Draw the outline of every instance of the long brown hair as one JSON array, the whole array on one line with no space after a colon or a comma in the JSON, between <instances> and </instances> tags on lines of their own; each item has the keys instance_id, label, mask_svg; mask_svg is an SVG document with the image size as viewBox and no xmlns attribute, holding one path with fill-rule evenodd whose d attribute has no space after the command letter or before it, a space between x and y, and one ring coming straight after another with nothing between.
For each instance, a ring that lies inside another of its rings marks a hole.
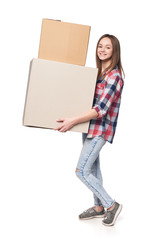
<instances>
[{"instance_id":1,"label":"long brown hair","mask_svg":"<svg viewBox=\"0 0 160 240\"><path fill-rule=\"evenodd\" d=\"M107 72L107 74L113 70L117 65L118 67L119 71L120 69L121 76L123 71L123 75L125 78L125 74L122 66L121 60L120 45L120 44L119 40L113 35L107 34L105 34L101 36L97 43L96 50L96 65L98 69L98 77L96 78L99 78L104 74L103 80L105 76L105 74L104 73ZM100 71L102 71L102 66L101 61L98 56L97 53L98 46L101 39L106 37L109 38L111 40L113 48L113 51L111 59L111 64L105 69L103 73Z\"/></svg>"}]
</instances>

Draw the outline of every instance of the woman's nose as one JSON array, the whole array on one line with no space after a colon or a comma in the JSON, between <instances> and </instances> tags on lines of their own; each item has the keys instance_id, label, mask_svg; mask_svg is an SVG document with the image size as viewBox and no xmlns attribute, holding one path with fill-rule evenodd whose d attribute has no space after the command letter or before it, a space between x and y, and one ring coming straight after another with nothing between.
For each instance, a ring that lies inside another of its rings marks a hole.
<instances>
[{"instance_id":1,"label":"woman's nose","mask_svg":"<svg viewBox=\"0 0 160 240\"><path fill-rule=\"evenodd\" d=\"M101 48L101 52L104 52L105 50L105 48Z\"/></svg>"}]
</instances>

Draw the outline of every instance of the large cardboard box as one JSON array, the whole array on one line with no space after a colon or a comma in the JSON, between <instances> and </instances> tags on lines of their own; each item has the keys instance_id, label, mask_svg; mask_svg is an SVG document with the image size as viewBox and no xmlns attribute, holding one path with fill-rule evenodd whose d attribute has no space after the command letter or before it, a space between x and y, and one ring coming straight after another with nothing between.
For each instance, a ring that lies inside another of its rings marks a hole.
<instances>
[{"instance_id":1,"label":"large cardboard box","mask_svg":"<svg viewBox=\"0 0 160 240\"><path fill-rule=\"evenodd\" d=\"M40 59L33 59L30 64L30 68L29 75L27 91L23 119L23 126L30 126L46 128L54 128L60 125L61 123L56 122L56 119L61 118L73 117L78 116L86 112L92 108L93 101L98 69L58 62ZM74 126L70 131L83 132L88 133L89 121Z\"/></svg>"},{"instance_id":2,"label":"large cardboard box","mask_svg":"<svg viewBox=\"0 0 160 240\"><path fill-rule=\"evenodd\" d=\"M55 61L69 63L77 65L81 65L83 66L85 65L88 46L89 37L90 31L90 26L70 23L58 21L56 20L47 19L43 19L42 22L41 33L38 58Z\"/></svg>"}]
</instances>

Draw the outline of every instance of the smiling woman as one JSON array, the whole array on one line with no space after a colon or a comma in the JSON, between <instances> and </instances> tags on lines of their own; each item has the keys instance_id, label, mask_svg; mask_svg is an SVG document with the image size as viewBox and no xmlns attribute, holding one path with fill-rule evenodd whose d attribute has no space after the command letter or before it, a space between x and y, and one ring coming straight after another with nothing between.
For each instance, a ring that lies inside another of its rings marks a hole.
<instances>
[{"instance_id":1,"label":"smiling woman","mask_svg":"<svg viewBox=\"0 0 160 240\"><path fill-rule=\"evenodd\" d=\"M102 66L102 71L110 65L111 61L112 54L113 50L112 44L110 39L106 37L105 37L101 39L98 45L97 52L97 54L99 58L102 62L103 63Z\"/></svg>"},{"instance_id":2,"label":"smiling woman","mask_svg":"<svg viewBox=\"0 0 160 240\"><path fill-rule=\"evenodd\" d=\"M101 36L97 44L96 53L96 64L99 70L98 73L98 77L100 77L105 74L108 70L111 71L115 68L116 65L118 65L118 70L119 68L121 75L123 71L123 74L125 78L125 74L121 63L121 56L120 45L119 41L115 36L107 34L105 34Z\"/></svg>"},{"instance_id":3,"label":"smiling woman","mask_svg":"<svg viewBox=\"0 0 160 240\"><path fill-rule=\"evenodd\" d=\"M75 125L90 120L90 123L88 133L82 133L83 146L75 172L77 176L93 193L94 197L94 207L90 208L79 215L79 219L88 219L96 217L104 217L102 223L107 226L113 226L123 206L111 198L102 185L102 176L100 168L100 159L99 155L100 151L107 141L112 144L115 133L121 100L121 96L124 83L122 76L122 70L124 72L121 64L120 51L120 45L118 40L114 35L105 34L98 41L96 49L96 63L99 70L92 109L82 115L71 118L57 119L57 121L63 123L55 129L61 132L65 132L70 129ZM106 213L104 210L106 207Z\"/></svg>"}]
</instances>

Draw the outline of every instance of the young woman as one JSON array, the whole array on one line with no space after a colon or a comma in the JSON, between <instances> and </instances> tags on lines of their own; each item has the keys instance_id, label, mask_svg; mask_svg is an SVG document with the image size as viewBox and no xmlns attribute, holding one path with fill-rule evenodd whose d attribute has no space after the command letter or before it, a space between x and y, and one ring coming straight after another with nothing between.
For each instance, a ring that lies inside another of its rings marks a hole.
<instances>
[{"instance_id":1,"label":"young woman","mask_svg":"<svg viewBox=\"0 0 160 240\"><path fill-rule=\"evenodd\" d=\"M90 123L88 133L82 133L83 146L76 169L76 176L93 192L94 198L94 207L88 209L78 216L81 219L88 219L96 217L104 217L102 224L109 226L113 225L122 209L122 205L112 199L110 195L107 193L102 184L102 177L100 169L100 160L99 155L100 151L107 141L112 144L115 133L120 105L122 91L124 83L122 76L122 71L124 73L121 62L120 51L120 44L117 38L112 35L106 34L101 36L97 43L96 52L96 63L99 70L98 73L97 81L94 98L93 106L91 110L81 116L70 118L58 119L57 121L62 123L60 126L54 129L64 133L75 125L79 123L85 122L90 120Z\"/></svg>"}]
</instances>

